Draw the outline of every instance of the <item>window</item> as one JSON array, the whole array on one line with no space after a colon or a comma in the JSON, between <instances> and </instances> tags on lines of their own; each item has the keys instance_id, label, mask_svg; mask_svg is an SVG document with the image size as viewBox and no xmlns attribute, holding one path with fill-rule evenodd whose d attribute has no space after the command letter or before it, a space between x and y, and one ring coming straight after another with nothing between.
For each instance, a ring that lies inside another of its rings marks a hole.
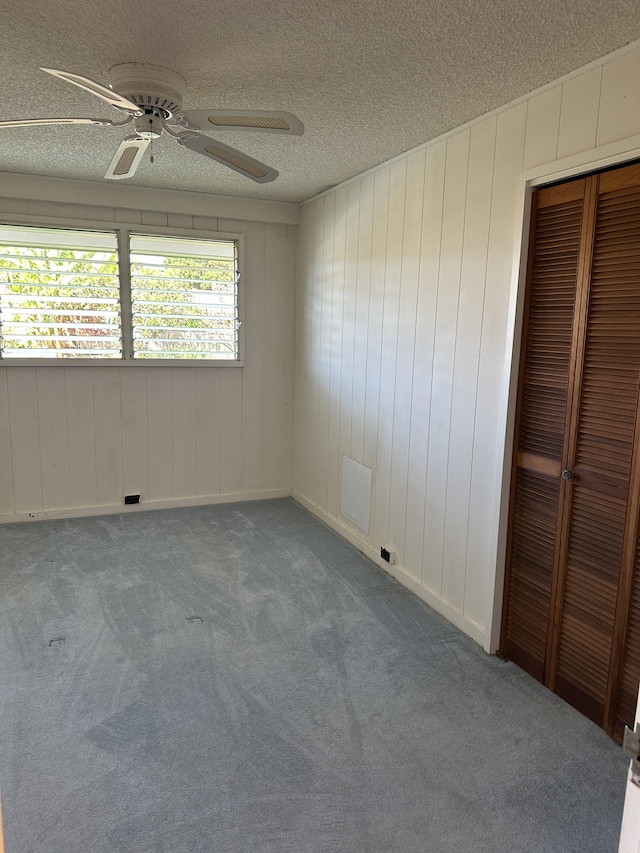
<instances>
[{"instance_id":1,"label":"window","mask_svg":"<svg viewBox=\"0 0 640 853\"><path fill-rule=\"evenodd\" d=\"M186 359L239 361L238 241L234 239L205 240L196 238L130 233L124 229L109 231L72 230L0 224L0 359L76 359L179 360Z\"/></svg>"},{"instance_id":2,"label":"window","mask_svg":"<svg viewBox=\"0 0 640 853\"><path fill-rule=\"evenodd\" d=\"M122 341L119 296L119 283L116 233L78 232L49 229L14 227L1 227L0 232L0 316L1 354L3 358L42 358L81 357L120 358L122 354Z\"/></svg>"},{"instance_id":3,"label":"window","mask_svg":"<svg viewBox=\"0 0 640 853\"><path fill-rule=\"evenodd\" d=\"M133 329L133 350L135 358L237 358L238 342L236 247L233 241L210 242L153 236L130 235L131 294Z\"/></svg>"}]
</instances>

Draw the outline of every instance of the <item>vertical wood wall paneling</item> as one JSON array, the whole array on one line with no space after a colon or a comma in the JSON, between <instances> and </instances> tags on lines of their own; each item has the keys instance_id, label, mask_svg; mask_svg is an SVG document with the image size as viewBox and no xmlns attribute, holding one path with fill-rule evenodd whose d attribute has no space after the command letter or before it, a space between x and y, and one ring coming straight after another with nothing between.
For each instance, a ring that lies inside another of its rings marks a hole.
<instances>
[{"instance_id":1,"label":"vertical wood wall paneling","mask_svg":"<svg viewBox=\"0 0 640 853\"><path fill-rule=\"evenodd\" d=\"M143 502L149 499L149 468L147 426L147 399L146 368L135 368L120 370L120 384L122 419L122 450L123 494L140 494ZM153 372L155 368L149 368Z\"/></svg>"},{"instance_id":2,"label":"vertical wood wall paneling","mask_svg":"<svg viewBox=\"0 0 640 853\"><path fill-rule=\"evenodd\" d=\"M219 224L217 218L206 216L193 216L193 230L217 232L219 229Z\"/></svg>"},{"instance_id":3,"label":"vertical wood wall paneling","mask_svg":"<svg viewBox=\"0 0 640 853\"><path fill-rule=\"evenodd\" d=\"M389 527L388 542L397 555L398 563L406 565L404 552L405 544L407 487L412 398L412 383L415 354L416 320L420 253L421 248L426 154L424 150L407 158L404 228L401 249L400 296L398 324L397 353L394 384L395 388L392 428Z\"/></svg>"},{"instance_id":4,"label":"vertical wood wall paneling","mask_svg":"<svg viewBox=\"0 0 640 853\"><path fill-rule=\"evenodd\" d=\"M28 201L25 199L20 199L0 197L0 212L5 213L23 216L27 216L29 212L28 207Z\"/></svg>"},{"instance_id":5,"label":"vertical wood wall paneling","mask_svg":"<svg viewBox=\"0 0 640 853\"><path fill-rule=\"evenodd\" d=\"M502 597L503 574L496 575L497 531L496 527L502 487L502 459L504 451L504 434L499 426L498 413L506 411L507 385L496 378L509 374L512 354L508 351L509 335L508 323L513 271L513 247L518 244L515 188L522 164L526 119L526 103L497 116L493 185L492 192L482 333L479 360L470 494L468 539L469 549L473 548L473 570L466 573L465 594L465 614L480 625L491 625L494 605L499 614ZM499 630L499 616L494 626ZM487 636L487 647L492 638Z\"/></svg>"},{"instance_id":6,"label":"vertical wood wall paneling","mask_svg":"<svg viewBox=\"0 0 640 853\"><path fill-rule=\"evenodd\" d=\"M395 494L402 491L404 449L407 444L404 553L400 553L400 568L438 595L444 570L449 585L445 592L473 625L496 627L502 586L501 568L496 577L496 558L505 532L498 528L502 488L513 337L511 325L519 298L513 289L519 262L523 171L593 149L597 124L599 145L637 132L634 108L640 51L634 51L558 85L425 149L425 178L422 244L416 314L415 354L411 366L409 434L399 401L406 395L403 372L404 324L404 278L400 299L403 307L390 308L389 280L396 247L392 233L405 240L414 223L410 214L399 230L396 202L389 203L390 174L407 165L413 153L358 179L360 198L354 330L346 329L344 276L347 184L303 207L298 299L313 303L322 298L320 339L308 323L313 310L298 315L298 377L303 359L309 384L325 383L331 408L326 429L326 499L318 499L325 476L325 428L310 417L296 419L297 464L293 487L352 534L352 527L337 514L336 496L342 462L335 450L336 373L343 371L343 342L353 343L351 402L351 455L373 470L374 528L369 536L358 537L375 548L403 523ZM454 213L454 193L464 198L467 176L454 166L452 155L472 136L468 177L470 200L462 242L464 210ZM335 248L319 262L318 254L308 249L318 237L313 228L326 228L326 218L312 211L336 205L332 223ZM393 397L396 425L386 433L385 398ZM302 455L315 457L305 476L301 476ZM366 337L361 305L368 281ZM366 352L363 407L361 369L363 348ZM446 149L447 183L443 205L443 167ZM296 387L296 408L300 414L303 389ZM347 399L342 395L340 418L346 418ZM368 194L373 186L373 202L370 228ZM457 529L463 529L461 548L454 535ZM620 118L630 104L633 117ZM484 646L494 647L495 630ZM390 346L390 328L394 328L395 346ZM327 313L331 318L331 330L326 332Z\"/></svg>"},{"instance_id":7,"label":"vertical wood wall paneling","mask_svg":"<svg viewBox=\"0 0 640 853\"><path fill-rule=\"evenodd\" d=\"M387 247L384 277L384 291L382 311L382 329L379 396L378 400L377 435L376 489L373 507L373 539L376 550L382 545L387 546L389 541L389 525L393 429L400 301L400 284L402 269L402 246L405 223L405 201L407 185L407 162L404 158L390 165L389 188L389 199L386 243Z\"/></svg>"},{"instance_id":8,"label":"vertical wood wall paneling","mask_svg":"<svg viewBox=\"0 0 640 853\"><path fill-rule=\"evenodd\" d=\"M314 236L317 230L313 226L313 218L324 199L319 200L302 208L300 217L301 227L296 264L296 277L300 284L296 294L295 315L296 336L295 334L294 378L293 481L298 484L298 488L310 498L310 460L311 454L307 452L307 445L310 440L308 415L310 370L310 323L305 315L310 311L312 264L312 248Z\"/></svg>"},{"instance_id":9,"label":"vertical wood wall paneling","mask_svg":"<svg viewBox=\"0 0 640 853\"><path fill-rule=\"evenodd\" d=\"M196 368L180 368L171 369L172 438L173 486L172 497L176 499L197 496L197 414L196 391Z\"/></svg>"},{"instance_id":10,"label":"vertical wood wall paneling","mask_svg":"<svg viewBox=\"0 0 640 853\"><path fill-rule=\"evenodd\" d=\"M168 223L168 214L160 211L141 211L141 224L148 227L167 227Z\"/></svg>"},{"instance_id":11,"label":"vertical wood wall paneling","mask_svg":"<svg viewBox=\"0 0 640 853\"><path fill-rule=\"evenodd\" d=\"M298 286L296 294L295 309L294 401L293 467L293 481L302 492L312 499L309 488L310 480L310 436L308 416L311 346L309 335L310 324L307 319L311 297L311 281L314 268L311 248L316 230L313 226L313 220L318 210L324 204L324 199L320 199L303 207L301 211L301 225L296 262L296 277ZM299 335L296 330L305 329L305 335Z\"/></svg>"},{"instance_id":12,"label":"vertical wood wall paneling","mask_svg":"<svg viewBox=\"0 0 640 853\"><path fill-rule=\"evenodd\" d=\"M640 77L640 49L618 57L604 66L602 72L602 84L596 145L600 146L635 135L640 134L640 89L637 84Z\"/></svg>"},{"instance_id":13,"label":"vertical wood wall paneling","mask_svg":"<svg viewBox=\"0 0 640 853\"><path fill-rule=\"evenodd\" d=\"M97 491L96 460L93 370L90 366L80 368L65 368L65 378L68 425L67 429L69 462L69 485L71 505L75 507L92 507L97 505Z\"/></svg>"},{"instance_id":14,"label":"vertical wood wall paneling","mask_svg":"<svg viewBox=\"0 0 640 853\"><path fill-rule=\"evenodd\" d=\"M338 455L339 487L338 510L341 504L341 492L342 456L352 457L351 432L353 389L353 370L355 339L358 247L359 238L360 192L361 181L350 183L347 189L347 211L345 245L342 338L342 354L340 384L339 411ZM345 520L345 526L357 535L362 531L350 521Z\"/></svg>"},{"instance_id":15,"label":"vertical wood wall paneling","mask_svg":"<svg viewBox=\"0 0 640 853\"><path fill-rule=\"evenodd\" d=\"M196 369L195 387L196 393L196 492L198 496L209 496L219 494L220 488L220 469L219 465L220 443L220 377L221 369L215 368L200 367Z\"/></svg>"},{"instance_id":16,"label":"vertical wood wall paneling","mask_svg":"<svg viewBox=\"0 0 640 853\"><path fill-rule=\"evenodd\" d=\"M453 388L455 347L460 285L470 134L468 130L447 140L447 148L441 245L441 259L439 276L432 390L429 431L428 469L426 491L425 538L423 578L427 586L441 596L444 572L460 571L461 567L444 567L444 533L448 464L450 448L451 410Z\"/></svg>"},{"instance_id":17,"label":"vertical wood wall paneling","mask_svg":"<svg viewBox=\"0 0 640 853\"><path fill-rule=\"evenodd\" d=\"M53 219L60 215L59 212L59 205L54 202L35 200L27 200L27 211L30 216L37 216L48 217Z\"/></svg>"},{"instance_id":18,"label":"vertical wood wall paneling","mask_svg":"<svg viewBox=\"0 0 640 853\"><path fill-rule=\"evenodd\" d=\"M539 165L552 162L556 159L557 153L562 93L562 87L556 87L530 99L527 103L527 115L526 132L523 162L524 171Z\"/></svg>"},{"instance_id":19,"label":"vertical wood wall paneling","mask_svg":"<svg viewBox=\"0 0 640 853\"><path fill-rule=\"evenodd\" d=\"M305 387L297 390L305 396L308 418L315 418L316 424L310 423L310 435L317 451L311 452L306 448L309 495L317 505L325 505L327 494L327 466L330 400L329 395L330 353L332 322L332 282L335 217L335 194L331 196L318 201L313 207L313 220L316 224L316 240L308 247L315 260L314 274L309 284L306 312L310 320L311 348L302 355L309 370L305 375Z\"/></svg>"},{"instance_id":20,"label":"vertical wood wall paneling","mask_svg":"<svg viewBox=\"0 0 640 853\"><path fill-rule=\"evenodd\" d=\"M128 208L116 208L114 212L115 220L116 222L125 223L131 225L142 225L142 211Z\"/></svg>"},{"instance_id":21,"label":"vertical wood wall paneling","mask_svg":"<svg viewBox=\"0 0 640 853\"><path fill-rule=\"evenodd\" d=\"M242 433L248 429L244 461L245 489L289 488L292 474L295 278L297 226L269 225L153 211L0 198L0 209L10 214L69 219L128 223L134 226L192 229L245 234L245 285L249 271L249 290L245 298L246 315L258 334L245 334L252 365L247 369L198 367L174 369L155 366L72 367L56 364L38 369L20 368L9 381L10 368L0 368L0 414L7 413L0 427L0 515L84 507L121 505L124 494L141 493L143 501L164 501L242 491ZM23 449L24 436L34 438L38 454ZM262 443L266 435L268 449L266 474ZM13 467L21 478L14 495ZM63 395L58 388L64 374ZM268 423L264 422L265 405L268 410ZM72 396L64 403L69 386ZM243 375L248 383L243 395ZM253 299L256 280L258 299Z\"/></svg>"},{"instance_id":22,"label":"vertical wood wall paneling","mask_svg":"<svg viewBox=\"0 0 640 853\"><path fill-rule=\"evenodd\" d=\"M115 213L114 208L97 205L86 205L86 211L87 219L89 220L103 222L115 222Z\"/></svg>"},{"instance_id":23,"label":"vertical wood wall paneling","mask_svg":"<svg viewBox=\"0 0 640 853\"><path fill-rule=\"evenodd\" d=\"M218 218L218 227L220 232L227 234L238 234L242 233L242 223L236 220Z\"/></svg>"},{"instance_id":24,"label":"vertical wood wall paneling","mask_svg":"<svg viewBox=\"0 0 640 853\"><path fill-rule=\"evenodd\" d=\"M563 83L557 155L559 159L595 147L597 131L603 68L599 67Z\"/></svg>"},{"instance_id":25,"label":"vertical wood wall paneling","mask_svg":"<svg viewBox=\"0 0 640 853\"><path fill-rule=\"evenodd\" d=\"M291 418L291 400L286 383L286 327L287 319L284 307L287 298L286 257L287 225L265 225L265 247L264 266L265 274L263 383L264 409L264 444L263 485L265 489L286 487L289 483L283 480L283 474L287 469L287 460L290 449L286 442L289 436L286 427Z\"/></svg>"},{"instance_id":26,"label":"vertical wood wall paneling","mask_svg":"<svg viewBox=\"0 0 640 853\"><path fill-rule=\"evenodd\" d=\"M245 345L245 367L242 372L242 404L241 491L262 489L264 452L263 421L264 402L263 369L265 285L264 272L264 225L257 223L243 223L242 230L245 236L243 283L245 302L244 321Z\"/></svg>"},{"instance_id":27,"label":"vertical wood wall paneling","mask_svg":"<svg viewBox=\"0 0 640 853\"><path fill-rule=\"evenodd\" d=\"M422 583L426 486L431 396L440 257L446 152L446 141L426 149L421 245L419 260L418 298L416 310L416 332L412 378L412 397L410 419L409 452L406 504L406 527L404 553L405 569Z\"/></svg>"},{"instance_id":28,"label":"vertical wood wall paneling","mask_svg":"<svg viewBox=\"0 0 640 853\"><path fill-rule=\"evenodd\" d=\"M190 214L173 213L169 212L167 216L167 221L168 227L173 228L191 230L193 227L193 218Z\"/></svg>"},{"instance_id":29,"label":"vertical wood wall paneling","mask_svg":"<svg viewBox=\"0 0 640 853\"><path fill-rule=\"evenodd\" d=\"M9 418L13 464L14 499L16 512L35 512L43 510L42 484L36 368L7 368L7 380L9 400Z\"/></svg>"},{"instance_id":30,"label":"vertical wood wall paneling","mask_svg":"<svg viewBox=\"0 0 640 853\"><path fill-rule=\"evenodd\" d=\"M334 227L334 248L331 296L330 369L328 380L329 392L327 446L327 485L326 510L332 518L338 517L340 502L339 497L341 462L339 451L341 410L340 412L341 396L344 296L346 284L345 267L347 236L347 213L348 187L342 187L336 191ZM318 290L317 282L314 287L314 295Z\"/></svg>"},{"instance_id":31,"label":"vertical wood wall paneling","mask_svg":"<svg viewBox=\"0 0 640 853\"><path fill-rule=\"evenodd\" d=\"M242 416L242 376L240 371L232 368L220 368L220 455L219 459L220 479L220 494L232 494L240 492L242 488L242 452L244 423Z\"/></svg>"},{"instance_id":32,"label":"vertical wood wall paneling","mask_svg":"<svg viewBox=\"0 0 640 853\"><path fill-rule=\"evenodd\" d=\"M372 233L374 190L375 179L373 174L369 174L360 181L360 200L356 281L356 295L353 364L353 381L351 415L351 433L350 442L352 458L363 465L364 453L365 405L366 395L368 333L371 293L372 251Z\"/></svg>"},{"instance_id":33,"label":"vertical wood wall paneling","mask_svg":"<svg viewBox=\"0 0 640 853\"><path fill-rule=\"evenodd\" d=\"M146 401L147 417L146 438L148 462L148 501L171 500L173 494L173 449L174 439L173 434L172 369L168 367L145 368L146 382Z\"/></svg>"},{"instance_id":34,"label":"vertical wood wall paneling","mask_svg":"<svg viewBox=\"0 0 640 853\"><path fill-rule=\"evenodd\" d=\"M65 218L81 220L85 220L88 218L87 213L87 207L86 205L71 203L62 203L58 205L58 215L64 215Z\"/></svg>"},{"instance_id":35,"label":"vertical wood wall paneling","mask_svg":"<svg viewBox=\"0 0 640 853\"><path fill-rule=\"evenodd\" d=\"M285 339L286 343L285 376L288 399L291 413L284 426L284 432L287 437L286 444L288 451L286 462L286 469L282 472L281 476L287 488L291 488L293 483L294 425L295 382L296 306L297 258L298 260L297 246L298 226L287 225L286 260L286 287L284 311L286 319Z\"/></svg>"},{"instance_id":36,"label":"vertical wood wall paneling","mask_svg":"<svg viewBox=\"0 0 640 853\"><path fill-rule=\"evenodd\" d=\"M443 597L464 613L467 559L475 560L475 542L468 543L468 520L479 357L482 334L482 322L486 276L486 269L496 128L496 118L471 128L460 291L456 329L449 455L445 517Z\"/></svg>"},{"instance_id":37,"label":"vertical wood wall paneling","mask_svg":"<svg viewBox=\"0 0 640 853\"><path fill-rule=\"evenodd\" d=\"M0 370L0 514L13 514L15 511L12 452L9 407L8 370Z\"/></svg>"},{"instance_id":38,"label":"vertical wood wall paneling","mask_svg":"<svg viewBox=\"0 0 640 853\"><path fill-rule=\"evenodd\" d=\"M265 315L265 225L256 223L243 223L243 232L246 236L244 281L245 295L245 366L242 372L242 413L243 425L242 448L242 491L262 490L263 480L264 450L264 357L265 335L264 319Z\"/></svg>"},{"instance_id":39,"label":"vertical wood wall paneling","mask_svg":"<svg viewBox=\"0 0 640 853\"><path fill-rule=\"evenodd\" d=\"M67 409L65 375L65 367L36 368L36 375L39 421L43 510L66 509L71 505L69 475L69 460L67 426Z\"/></svg>"},{"instance_id":40,"label":"vertical wood wall paneling","mask_svg":"<svg viewBox=\"0 0 640 853\"><path fill-rule=\"evenodd\" d=\"M334 222L335 200L333 196L329 199L323 199L313 206L314 238L309 247L313 261L313 274L309 282L308 298L305 304L305 315L309 322L311 347L303 355L306 370L303 390L305 410L312 446L316 447L316 452L310 452L309 447L305 448L309 493L315 503L322 504L326 501L327 483L328 426L330 405L328 380L330 341L327 336L331 334L331 284L328 280L334 243Z\"/></svg>"},{"instance_id":41,"label":"vertical wood wall paneling","mask_svg":"<svg viewBox=\"0 0 640 853\"><path fill-rule=\"evenodd\" d=\"M101 506L116 505L123 502L122 439L122 424L120 381L120 371L118 367L93 368L96 457L96 480L97 504Z\"/></svg>"},{"instance_id":42,"label":"vertical wood wall paneling","mask_svg":"<svg viewBox=\"0 0 640 853\"><path fill-rule=\"evenodd\" d=\"M387 249L390 183L390 170L388 166L374 172L374 188L372 230L372 257L368 328L367 338L365 405L364 444L363 464L373 470L371 531L370 535L373 542L374 535L374 513L378 488L377 465L378 443L378 410L379 406L384 297L384 283Z\"/></svg>"}]
</instances>

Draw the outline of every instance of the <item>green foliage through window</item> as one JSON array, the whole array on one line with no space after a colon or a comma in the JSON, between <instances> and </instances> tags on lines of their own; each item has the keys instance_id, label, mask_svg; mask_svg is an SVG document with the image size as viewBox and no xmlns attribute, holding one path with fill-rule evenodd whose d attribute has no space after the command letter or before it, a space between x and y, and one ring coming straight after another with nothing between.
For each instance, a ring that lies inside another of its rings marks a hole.
<instances>
[{"instance_id":1,"label":"green foliage through window","mask_svg":"<svg viewBox=\"0 0 640 853\"><path fill-rule=\"evenodd\" d=\"M0 225L0 358L122 358L125 354L137 359L238 359L238 261L236 240L215 241L131 234L129 258L131 306L130 353L123 353L122 317L130 314L121 310L121 278L116 232L84 231Z\"/></svg>"},{"instance_id":2,"label":"green foliage through window","mask_svg":"<svg viewBox=\"0 0 640 853\"><path fill-rule=\"evenodd\" d=\"M75 234L71 232L3 226L0 230L0 329L3 358L121 357L122 351L116 235L112 233Z\"/></svg>"},{"instance_id":3,"label":"green foliage through window","mask_svg":"<svg viewBox=\"0 0 640 853\"><path fill-rule=\"evenodd\" d=\"M235 245L232 241L211 242L131 235L131 286L134 353L136 358L237 358L238 315L237 310L237 263Z\"/></svg>"}]
</instances>

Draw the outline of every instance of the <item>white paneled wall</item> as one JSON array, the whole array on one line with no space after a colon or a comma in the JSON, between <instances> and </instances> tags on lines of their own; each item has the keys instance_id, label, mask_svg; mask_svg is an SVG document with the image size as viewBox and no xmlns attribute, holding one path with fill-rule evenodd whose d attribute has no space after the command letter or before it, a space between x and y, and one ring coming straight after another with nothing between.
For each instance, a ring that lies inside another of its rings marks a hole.
<instances>
[{"instance_id":1,"label":"white paneled wall","mask_svg":"<svg viewBox=\"0 0 640 853\"><path fill-rule=\"evenodd\" d=\"M245 367L94 367L88 366L0 367L0 520L121 507L124 494L141 494L142 503L158 506L289 494L291 484L296 226L286 223L227 220L198 215L0 197L0 217L43 217L37 221L117 222L205 231L244 234L243 267Z\"/></svg>"},{"instance_id":2,"label":"white paneled wall","mask_svg":"<svg viewBox=\"0 0 640 853\"><path fill-rule=\"evenodd\" d=\"M299 242L297 317L294 496L375 559L382 545L398 554L394 574L489 649L502 580L500 540L504 533L503 458L508 459L513 340L518 328L517 298L526 184L640 155L640 48L620 52L505 109L378 168L303 205ZM367 535L340 514L340 481L343 455L373 470L372 523Z\"/></svg>"}]
</instances>

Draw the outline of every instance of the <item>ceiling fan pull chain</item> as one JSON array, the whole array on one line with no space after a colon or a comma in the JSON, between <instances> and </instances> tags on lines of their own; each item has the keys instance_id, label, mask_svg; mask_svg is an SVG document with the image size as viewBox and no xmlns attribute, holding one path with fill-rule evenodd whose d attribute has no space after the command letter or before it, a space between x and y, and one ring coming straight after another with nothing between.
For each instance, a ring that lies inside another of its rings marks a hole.
<instances>
[{"instance_id":1,"label":"ceiling fan pull chain","mask_svg":"<svg viewBox=\"0 0 640 853\"><path fill-rule=\"evenodd\" d=\"M151 136L150 139L150 163L154 165L155 159L153 153L153 136ZM153 124L152 119L149 119L150 126L151 128Z\"/></svg>"}]
</instances>

